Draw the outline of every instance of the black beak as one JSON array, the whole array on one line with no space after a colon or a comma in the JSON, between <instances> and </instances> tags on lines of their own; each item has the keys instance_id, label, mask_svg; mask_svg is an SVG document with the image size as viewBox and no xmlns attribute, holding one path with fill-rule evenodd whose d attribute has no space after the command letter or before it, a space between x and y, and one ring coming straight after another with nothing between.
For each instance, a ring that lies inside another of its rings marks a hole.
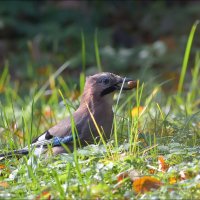
<instances>
[{"instance_id":1,"label":"black beak","mask_svg":"<svg viewBox=\"0 0 200 200\"><path fill-rule=\"evenodd\" d=\"M120 90L122 87L122 90L130 90L137 87L137 81L133 80L130 78L121 78L114 86L116 90Z\"/></svg>"},{"instance_id":2,"label":"black beak","mask_svg":"<svg viewBox=\"0 0 200 200\"><path fill-rule=\"evenodd\" d=\"M116 83L113 85L105 89L101 92L101 96L103 96L110 93L114 92L116 90L120 90L122 87L122 90L130 90L137 87L137 81L135 81L129 78L123 78L119 77Z\"/></svg>"}]
</instances>

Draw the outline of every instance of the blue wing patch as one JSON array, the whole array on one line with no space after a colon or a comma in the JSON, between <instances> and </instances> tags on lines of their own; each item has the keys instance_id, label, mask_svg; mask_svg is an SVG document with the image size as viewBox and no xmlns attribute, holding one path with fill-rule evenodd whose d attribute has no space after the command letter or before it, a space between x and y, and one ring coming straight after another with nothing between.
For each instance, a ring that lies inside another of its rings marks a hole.
<instances>
[{"instance_id":1,"label":"blue wing patch","mask_svg":"<svg viewBox=\"0 0 200 200\"><path fill-rule=\"evenodd\" d=\"M62 138L58 137L55 137L51 140L53 140L52 143L53 146L62 146L60 145L65 144L73 141L73 136L71 135L69 136L67 136Z\"/></svg>"}]
</instances>

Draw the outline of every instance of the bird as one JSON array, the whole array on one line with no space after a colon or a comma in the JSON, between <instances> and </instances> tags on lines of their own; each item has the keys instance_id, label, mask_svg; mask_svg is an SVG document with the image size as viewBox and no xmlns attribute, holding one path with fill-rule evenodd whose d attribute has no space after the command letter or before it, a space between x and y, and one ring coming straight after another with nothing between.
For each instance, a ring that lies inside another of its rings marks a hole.
<instances>
[{"instance_id":1,"label":"bird","mask_svg":"<svg viewBox=\"0 0 200 200\"><path fill-rule=\"evenodd\" d=\"M112 130L113 120L114 115L112 107L114 102L113 100L114 92L121 90L130 90L137 87L137 81L108 72L102 72L86 77L84 89L80 102L78 109L74 113L60 121L59 123L50 128L34 139L30 145L18 150L0 154L0 160L8 157L28 155L30 151L34 151L34 155L38 156L40 154L46 152L51 145L51 153L55 155L68 152L73 152L74 148L81 147L100 141L102 139L106 141L110 138Z\"/></svg>"}]
</instances>

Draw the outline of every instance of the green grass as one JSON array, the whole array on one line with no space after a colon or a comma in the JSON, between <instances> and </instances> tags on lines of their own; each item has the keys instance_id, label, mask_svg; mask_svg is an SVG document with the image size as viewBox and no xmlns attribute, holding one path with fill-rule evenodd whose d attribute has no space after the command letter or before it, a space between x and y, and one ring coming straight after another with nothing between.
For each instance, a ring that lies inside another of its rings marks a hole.
<instances>
[{"instance_id":1,"label":"green grass","mask_svg":"<svg viewBox=\"0 0 200 200\"><path fill-rule=\"evenodd\" d=\"M188 65L189 57L190 53L193 40L194 36L197 26L199 23L199 21L196 21L194 25L192 27L188 40L185 52L185 55L183 61L181 74L178 87L178 92L180 96L181 93L183 88L183 84L186 73L186 72Z\"/></svg>"},{"instance_id":2,"label":"green grass","mask_svg":"<svg viewBox=\"0 0 200 200\"><path fill-rule=\"evenodd\" d=\"M135 199L139 198L148 199L199 199L200 193L199 179L200 123L199 99L200 93L198 85L200 80L199 76L200 56L197 54L191 76L191 80L187 82L186 78L186 67L189 57L186 53L179 83L179 92L166 95L162 88L163 84L168 84L168 82L158 83L154 80L150 83L140 83L137 90L126 93L122 92L119 96L115 95L115 115L113 136L108 143L91 145L81 149L75 149L74 154L65 154L47 158L43 157L29 165L26 156L20 159L14 158L1 161L0 166L0 199L10 198L15 199L33 199L46 192L53 199L119 199L130 198ZM9 81L8 63L5 67L4 71L0 76L0 93L1 97L0 112L0 152L16 149L28 144L31 139L53 125L65 116L70 114L77 108L80 99L72 99L71 94L73 89L58 75L67 67L78 60L75 58L61 66L42 87L36 85L30 93L24 96L19 95L21 88ZM162 188L143 194L136 194L132 187L132 182L128 176L120 185L117 181L117 174L133 168L143 176L152 176L158 178L163 184ZM170 167L169 171L165 173L157 171L152 175L149 170L149 165L158 168L158 155L163 155ZM85 78L85 43L84 35L82 32L82 59L83 71L80 77L80 89L82 92ZM187 179L173 184L169 182L170 177L178 177L182 170L189 174ZM98 69L101 70L100 56L98 48L97 31L95 37L95 47ZM131 109L136 106L143 106L143 111L139 116L131 117ZM51 95L45 95L45 91L50 87ZM191 45L186 47L186 52L190 51ZM8 186L2 186L2 182L6 182ZM191 43L193 37L188 37ZM76 131L74 127L74 136ZM74 126L72 118L72 126Z\"/></svg>"}]
</instances>

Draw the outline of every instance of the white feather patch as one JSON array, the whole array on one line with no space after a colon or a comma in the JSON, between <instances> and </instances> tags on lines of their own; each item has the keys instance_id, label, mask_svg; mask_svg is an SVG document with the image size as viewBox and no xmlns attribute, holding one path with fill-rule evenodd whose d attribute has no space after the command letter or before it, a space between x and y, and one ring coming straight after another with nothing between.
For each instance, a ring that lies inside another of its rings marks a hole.
<instances>
[{"instance_id":1,"label":"white feather patch","mask_svg":"<svg viewBox=\"0 0 200 200\"><path fill-rule=\"evenodd\" d=\"M38 138L38 141L42 141L46 139L45 138L46 133L42 135Z\"/></svg>"},{"instance_id":2,"label":"white feather patch","mask_svg":"<svg viewBox=\"0 0 200 200\"><path fill-rule=\"evenodd\" d=\"M42 145L39 147L35 148L33 154L38 157L40 157L43 151L43 146Z\"/></svg>"},{"instance_id":3,"label":"white feather patch","mask_svg":"<svg viewBox=\"0 0 200 200\"><path fill-rule=\"evenodd\" d=\"M33 170L35 170L36 169L38 164L40 160L40 157L43 152L44 149L42 145L39 147L35 148L33 154L29 157L28 161L28 165L32 166Z\"/></svg>"}]
</instances>

